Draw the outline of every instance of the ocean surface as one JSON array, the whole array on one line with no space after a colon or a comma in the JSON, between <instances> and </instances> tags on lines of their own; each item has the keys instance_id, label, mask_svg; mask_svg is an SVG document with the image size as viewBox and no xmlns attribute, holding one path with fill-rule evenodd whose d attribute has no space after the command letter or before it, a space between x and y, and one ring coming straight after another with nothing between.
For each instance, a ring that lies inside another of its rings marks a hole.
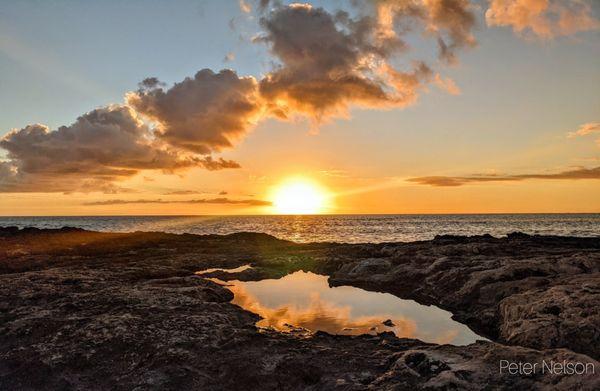
<instances>
[{"instance_id":1,"label":"ocean surface","mask_svg":"<svg viewBox=\"0 0 600 391\"><path fill-rule=\"evenodd\" d=\"M0 217L0 226L36 227L41 228L59 228L65 226L78 227L90 230L120 232L145 231L158 231L176 233L215 234L225 234L243 231L268 233L279 238L303 242L318 242L327 241L352 243L429 240L440 234L472 235L487 234L500 237L512 232L518 231L530 234L600 237L600 214L472 214L468 215L338 215L296 216L140 216L46 217Z\"/></svg>"}]
</instances>

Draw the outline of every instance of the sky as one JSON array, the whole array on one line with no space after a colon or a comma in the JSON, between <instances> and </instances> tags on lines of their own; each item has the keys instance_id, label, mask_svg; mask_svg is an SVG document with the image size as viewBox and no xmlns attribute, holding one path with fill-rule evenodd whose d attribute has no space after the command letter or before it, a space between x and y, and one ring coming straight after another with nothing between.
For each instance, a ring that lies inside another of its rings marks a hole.
<instances>
[{"instance_id":1,"label":"sky","mask_svg":"<svg viewBox=\"0 0 600 391\"><path fill-rule=\"evenodd\" d=\"M0 1L0 215L261 214L287 212L277 208L278 196L293 183L302 183L322 198L314 213L493 213L600 212L600 2L579 0L442 0L323 1L299 4L268 1Z\"/></svg>"}]
</instances>

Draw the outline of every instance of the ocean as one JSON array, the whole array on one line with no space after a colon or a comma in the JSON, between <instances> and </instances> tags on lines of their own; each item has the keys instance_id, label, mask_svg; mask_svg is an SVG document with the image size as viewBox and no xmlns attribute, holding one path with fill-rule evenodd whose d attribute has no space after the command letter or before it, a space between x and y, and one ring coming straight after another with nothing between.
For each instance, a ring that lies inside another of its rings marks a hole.
<instances>
[{"instance_id":1,"label":"ocean","mask_svg":"<svg viewBox=\"0 0 600 391\"><path fill-rule=\"evenodd\" d=\"M500 237L512 232L518 231L530 234L594 237L600 237L600 214L471 214L467 215L344 215L262 216L88 216L66 217L0 217L0 226L11 226L44 228L77 227L89 230L120 232L145 231L158 231L176 233L211 234L225 234L243 231L264 232L279 238L302 242L344 242L349 243L429 240L440 234L471 235L489 234Z\"/></svg>"}]
</instances>

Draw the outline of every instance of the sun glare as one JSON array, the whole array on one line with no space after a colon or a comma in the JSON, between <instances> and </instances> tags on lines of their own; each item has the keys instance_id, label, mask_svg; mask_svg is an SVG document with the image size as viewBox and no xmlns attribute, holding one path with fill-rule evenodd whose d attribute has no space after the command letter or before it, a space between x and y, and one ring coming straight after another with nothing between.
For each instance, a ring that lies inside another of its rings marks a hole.
<instances>
[{"instance_id":1,"label":"sun glare","mask_svg":"<svg viewBox=\"0 0 600 391\"><path fill-rule=\"evenodd\" d=\"M273 198L273 203L275 212L281 214L316 214L323 213L326 206L328 196L326 192L317 185L309 181L302 179L295 179L287 181L279 186L274 193Z\"/></svg>"}]
</instances>

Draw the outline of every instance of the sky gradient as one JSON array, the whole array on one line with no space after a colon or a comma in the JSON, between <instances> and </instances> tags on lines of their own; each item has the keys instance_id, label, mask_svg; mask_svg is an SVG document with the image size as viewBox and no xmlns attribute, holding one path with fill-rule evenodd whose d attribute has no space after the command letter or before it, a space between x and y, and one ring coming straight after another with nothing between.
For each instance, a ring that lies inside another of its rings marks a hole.
<instances>
[{"instance_id":1,"label":"sky gradient","mask_svg":"<svg viewBox=\"0 0 600 391\"><path fill-rule=\"evenodd\" d=\"M60 1L0 1L0 215L241 214L276 213L269 204L281 183L298 176L319 185L330 197L325 213L463 213L600 212L600 12L598 2L521 0L463 1L397 1L363 2L360 8L347 1L312 2L312 6L271 3L261 9L259 2L165 1L92 2Z\"/></svg>"}]
</instances>

